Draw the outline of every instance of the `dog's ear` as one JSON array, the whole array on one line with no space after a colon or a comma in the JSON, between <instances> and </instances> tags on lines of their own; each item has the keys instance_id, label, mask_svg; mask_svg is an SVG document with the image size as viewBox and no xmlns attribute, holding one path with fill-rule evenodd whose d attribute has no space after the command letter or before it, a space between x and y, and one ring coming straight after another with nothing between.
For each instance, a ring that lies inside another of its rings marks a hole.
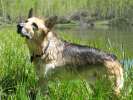
<instances>
[{"instance_id":1,"label":"dog's ear","mask_svg":"<svg viewBox=\"0 0 133 100\"><path fill-rule=\"evenodd\" d=\"M49 17L46 21L45 19L45 26L50 29L54 27L53 26L57 23L57 16L51 16L53 17Z\"/></svg>"},{"instance_id":2,"label":"dog's ear","mask_svg":"<svg viewBox=\"0 0 133 100\"><path fill-rule=\"evenodd\" d=\"M33 17L33 9L32 7L29 11L28 15L28 19L29 18Z\"/></svg>"}]
</instances>

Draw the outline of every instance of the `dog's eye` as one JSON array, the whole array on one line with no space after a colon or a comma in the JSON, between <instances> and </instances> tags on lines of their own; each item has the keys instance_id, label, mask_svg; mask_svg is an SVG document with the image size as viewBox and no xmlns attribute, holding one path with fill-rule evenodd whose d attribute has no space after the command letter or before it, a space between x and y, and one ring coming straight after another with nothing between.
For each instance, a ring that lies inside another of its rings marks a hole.
<instances>
[{"instance_id":1,"label":"dog's eye","mask_svg":"<svg viewBox=\"0 0 133 100\"><path fill-rule=\"evenodd\" d=\"M33 29L33 30L37 30L38 28L37 24L36 23L32 23Z\"/></svg>"}]
</instances>

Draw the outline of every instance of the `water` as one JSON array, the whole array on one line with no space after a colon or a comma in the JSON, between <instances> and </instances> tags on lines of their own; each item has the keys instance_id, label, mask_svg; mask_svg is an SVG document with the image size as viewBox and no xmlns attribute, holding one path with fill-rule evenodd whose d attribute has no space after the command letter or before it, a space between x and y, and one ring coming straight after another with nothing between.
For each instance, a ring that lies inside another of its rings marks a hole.
<instances>
[{"instance_id":1,"label":"water","mask_svg":"<svg viewBox=\"0 0 133 100\"><path fill-rule=\"evenodd\" d=\"M133 56L133 29L125 28L116 29L114 28L95 28L87 29L83 30L79 28L81 27L67 28L63 27L63 28L56 30L56 31L61 33L62 32L68 35L70 35L76 39L87 41L94 41L98 42L105 41L105 44L108 42L106 41L110 42L111 46L112 44L114 48L117 49L117 48L119 49L123 47L123 51L126 51L124 52L128 55L127 56L132 58ZM102 47L101 48L102 50Z\"/></svg>"}]
</instances>

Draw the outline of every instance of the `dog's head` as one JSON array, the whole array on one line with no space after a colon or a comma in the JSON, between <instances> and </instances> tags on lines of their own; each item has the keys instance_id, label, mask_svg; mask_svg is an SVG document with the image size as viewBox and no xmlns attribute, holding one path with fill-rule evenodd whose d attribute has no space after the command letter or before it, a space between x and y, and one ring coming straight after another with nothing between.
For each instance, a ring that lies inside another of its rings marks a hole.
<instances>
[{"instance_id":1,"label":"dog's head","mask_svg":"<svg viewBox=\"0 0 133 100\"><path fill-rule=\"evenodd\" d=\"M28 19L24 22L22 22L18 23L17 27L17 31L20 35L21 33L21 36L26 37L28 39L33 39L38 37L42 37L42 35L44 36L52 29L56 22L57 18L57 16L54 16L49 18L45 20L39 19L41 18L33 17L33 11L31 8L28 15Z\"/></svg>"}]
</instances>

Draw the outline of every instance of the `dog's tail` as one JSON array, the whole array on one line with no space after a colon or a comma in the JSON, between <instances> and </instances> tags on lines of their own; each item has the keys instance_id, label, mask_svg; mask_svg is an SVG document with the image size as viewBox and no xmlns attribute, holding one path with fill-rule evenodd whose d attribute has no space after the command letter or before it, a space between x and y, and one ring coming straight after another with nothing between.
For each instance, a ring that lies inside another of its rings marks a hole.
<instances>
[{"instance_id":1,"label":"dog's tail","mask_svg":"<svg viewBox=\"0 0 133 100\"><path fill-rule=\"evenodd\" d=\"M115 86L114 90L116 95L119 95L120 94L120 90L122 89L124 82L123 73L123 69L120 63L118 62L120 61L115 60L111 61L113 60L105 60L104 63L105 67L106 66L109 76L110 78L110 76L114 76L115 82Z\"/></svg>"}]
</instances>

